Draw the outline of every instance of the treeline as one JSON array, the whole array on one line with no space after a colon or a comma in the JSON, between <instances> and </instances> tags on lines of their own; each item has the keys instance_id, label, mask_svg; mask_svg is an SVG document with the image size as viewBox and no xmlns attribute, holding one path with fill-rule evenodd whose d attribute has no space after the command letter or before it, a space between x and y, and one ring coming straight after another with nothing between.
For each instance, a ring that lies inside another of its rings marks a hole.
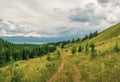
<instances>
[{"instance_id":1,"label":"treeline","mask_svg":"<svg viewBox=\"0 0 120 82\"><path fill-rule=\"evenodd\" d=\"M42 56L48 53L53 52L56 50L56 45L44 45L46 44L35 47L31 48L32 47L28 48L30 47L24 47L19 45L19 46L12 43L10 43L1 39L0 40L0 67L5 65L9 63L10 61L25 60L32 58L33 58L37 57Z\"/></svg>"},{"instance_id":2,"label":"treeline","mask_svg":"<svg viewBox=\"0 0 120 82\"><path fill-rule=\"evenodd\" d=\"M97 31L93 32L90 32L87 36L86 34L83 38L79 38L75 40L74 38L70 41L68 42L72 42L72 43L81 41L82 42L88 39L90 39L95 37L99 34L98 33Z\"/></svg>"},{"instance_id":3,"label":"treeline","mask_svg":"<svg viewBox=\"0 0 120 82\"><path fill-rule=\"evenodd\" d=\"M85 37L75 39L73 38L72 40L64 41L53 43L47 43L50 44L54 45L58 46L58 45L62 48L66 47L64 46L70 43L81 42L85 41L85 40L93 38L97 36L98 34L98 32L96 30L95 32L91 32L87 35L83 36Z\"/></svg>"},{"instance_id":4,"label":"treeline","mask_svg":"<svg viewBox=\"0 0 120 82\"><path fill-rule=\"evenodd\" d=\"M94 32L92 34L92 32L88 35L86 35L86 36L82 38L82 41L89 39L90 39L97 36L98 34L98 32L96 31Z\"/></svg>"}]
</instances>

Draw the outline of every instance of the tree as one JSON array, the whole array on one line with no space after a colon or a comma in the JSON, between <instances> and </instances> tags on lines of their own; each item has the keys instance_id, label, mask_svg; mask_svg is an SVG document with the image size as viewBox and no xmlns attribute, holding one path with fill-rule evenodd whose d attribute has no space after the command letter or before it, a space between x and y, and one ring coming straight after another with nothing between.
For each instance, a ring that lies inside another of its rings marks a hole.
<instances>
[{"instance_id":1,"label":"tree","mask_svg":"<svg viewBox=\"0 0 120 82\"><path fill-rule=\"evenodd\" d=\"M72 43L75 42L74 37L72 40Z\"/></svg>"},{"instance_id":2,"label":"tree","mask_svg":"<svg viewBox=\"0 0 120 82\"><path fill-rule=\"evenodd\" d=\"M48 50L46 51L53 52L56 50L56 46L51 46L53 45L47 47Z\"/></svg>"},{"instance_id":3,"label":"tree","mask_svg":"<svg viewBox=\"0 0 120 82\"><path fill-rule=\"evenodd\" d=\"M17 61L18 55L15 51L13 54L13 58L16 62Z\"/></svg>"},{"instance_id":4,"label":"tree","mask_svg":"<svg viewBox=\"0 0 120 82\"><path fill-rule=\"evenodd\" d=\"M59 51L58 50L56 54L59 58L61 55Z\"/></svg>"},{"instance_id":5,"label":"tree","mask_svg":"<svg viewBox=\"0 0 120 82\"><path fill-rule=\"evenodd\" d=\"M67 43L68 45L70 42L70 40L68 40Z\"/></svg>"},{"instance_id":6,"label":"tree","mask_svg":"<svg viewBox=\"0 0 120 82\"><path fill-rule=\"evenodd\" d=\"M82 41L87 40L88 39L88 35L84 36L86 37L83 37Z\"/></svg>"},{"instance_id":7,"label":"tree","mask_svg":"<svg viewBox=\"0 0 120 82\"><path fill-rule=\"evenodd\" d=\"M91 50L91 57L94 58L96 57L96 52L94 43L92 43L90 44Z\"/></svg>"},{"instance_id":8,"label":"tree","mask_svg":"<svg viewBox=\"0 0 120 82\"><path fill-rule=\"evenodd\" d=\"M92 38L93 37L93 33L90 33L89 36L89 38Z\"/></svg>"},{"instance_id":9,"label":"tree","mask_svg":"<svg viewBox=\"0 0 120 82\"><path fill-rule=\"evenodd\" d=\"M80 41L80 38L79 38L75 41L78 42Z\"/></svg>"},{"instance_id":10,"label":"tree","mask_svg":"<svg viewBox=\"0 0 120 82\"><path fill-rule=\"evenodd\" d=\"M35 55L34 51L31 51L29 57L30 58L34 58L35 56Z\"/></svg>"},{"instance_id":11,"label":"tree","mask_svg":"<svg viewBox=\"0 0 120 82\"><path fill-rule=\"evenodd\" d=\"M96 50L95 49L95 47L94 43L92 43L90 44L91 50L92 51Z\"/></svg>"},{"instance_id":12,"label":"tree","mask_svg":"<svg viewBox=\"0 0 120 82\"><path fill-rule=\"evenodd\" d=\"M24 60L30 58L32 58L48 54L48 53L53 52L56 50L56 46L59 44L57 43L58 44L54 43L49 45L49 44L42 45L34 47L23 47L24 45L23 46L19 46L15 44L11 43L8 42L3 40L0 38L0 66L3 66L7 64L13 60L17 61L18 60L22 60L20 59ZM67 45L67 42L58 42L63 44L62 47L63 48L66 43Z\"/></svg>"},{"instance_id":13,"label":"tree","mask_svg":"<svg viewBox=\"0 0 120 82\"><path fill-rule=\"evenodd\" d=\"M7 49L5 54L6 58L6 60L5 58L6 62L10 61L10 59L11 51Z\"/></svg>"},{"instance_id":14,"label":"tree","mask_svg":"<svg viewBox=\"0 0 120 82\"><path fill-rule=\"evenodd\" d=\"M76 47L73 47L71 51L73 55L76 53Z\"/></svg>"},{"instance_id":15,"label":"tree","mask_svg":"<svg viewBox=\"0 0 120 82\"><path fill-rule=\"evenodd\" d=\"M1 68L4 64L5 60L2 50L0 48L0 66Z\"/></svg>"},{"instance_id":16,"label":"tree","mask_svg":"<svg viewBox=\"0 0 120 82\"><path fill-rule=\"evenodd\" d=\"M94 36L97 36L98 34L98 32L96 30L94 33Z\"/></svg>"},{"instance_id":17,"label":"tree","mask_svg":"<svg viewBox=\"0 0 120 82\"><path fill-rule=\"evenodd\" d=\"M60 45L61 48L64 48L64 44L62 42Z\"/></svg>"},{"instance_id":18,"label":"tree","mask_svg":"<svg viewBox=\"0 0 120 82\"><path fill-rule=\"evenodd\" d=\"M78 52L81 52L82 50L82 46L80 45L78 49Z\"/></svg>"},{"instance_id":19,"label":"tree","mask_svg":"<svg viewBox=\"0 0 120 82\"><path fill-rule=\"evenodd\" d=\"M23 49L22 54L22 58L23 60L28 59L28 53L26 49Z\"/></svg>"}]
</instances>

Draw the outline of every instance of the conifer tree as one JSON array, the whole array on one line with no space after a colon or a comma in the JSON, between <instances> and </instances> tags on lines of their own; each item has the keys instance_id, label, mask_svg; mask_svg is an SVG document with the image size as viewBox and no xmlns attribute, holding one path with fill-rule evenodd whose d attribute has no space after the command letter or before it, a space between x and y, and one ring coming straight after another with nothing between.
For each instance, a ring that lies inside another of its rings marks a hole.
<instances>
[{"instance_id":1,"label":"conifer tree","mask_svg":"<svg viewBox=\"0 0 120 82\"><path fill-rule=\"evenodd\" d=\"M71 51L73 55L76 53L76 47L73 47Z\"/></svg>"},{"instance_id":2,"label":"conifer tree","mask_svg":"<svg viewBox=\"0 0 120 82\"><path fill-rule=\"evenodd\" d=\"M91 57L94 58L95 58L97 54L96 55L95 44L93 43L90 44L91 52Z\"/></svg>"},{"instance_id":3,"label":"conifer tree","mask_svg":"<svg viewBox=\"0 0 120 82\"><path fill-rule=\"evenodd\" d=\"M78 49L78 52L81 52L82 50L82 46L80 45Z\"/></svg>"}]
</instances>

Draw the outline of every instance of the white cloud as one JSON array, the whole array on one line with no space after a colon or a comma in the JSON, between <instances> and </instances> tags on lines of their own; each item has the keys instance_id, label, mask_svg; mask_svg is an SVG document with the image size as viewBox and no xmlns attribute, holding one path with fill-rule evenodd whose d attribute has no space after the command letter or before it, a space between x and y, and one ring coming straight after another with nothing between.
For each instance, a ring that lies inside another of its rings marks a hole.
<instances>
[{"instance_id":1,"label":"white cloud","mask_svg":"<svg viewBox=\"0 0 120 82\"><path fill-rule=\"evenodd\" d=\"M83 34L90 31L95 30L102 30L109 26L114 24L120 22L120 0L76 0L0 0L0 18L10 20L16 23L14 26L13 24L9 25L9 29L5 27L0 27L2 35L5 35L6 32L7 34L6 35L13 35L32 36L44 37L51 36L55 36L53 37L60 36L65 36L78 35ZM15 26L15 25L18 24L19 24L19 26Z\"/></svg>"}]
</instances>

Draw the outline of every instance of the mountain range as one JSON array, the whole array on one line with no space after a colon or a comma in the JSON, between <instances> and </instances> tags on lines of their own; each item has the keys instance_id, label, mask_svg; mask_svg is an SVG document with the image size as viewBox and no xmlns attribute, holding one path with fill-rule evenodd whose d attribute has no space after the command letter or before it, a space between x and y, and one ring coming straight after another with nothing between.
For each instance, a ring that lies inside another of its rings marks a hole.
<instances>
[{"instance_id":1,"label":"mountain range","mask_svg":"<svg viewBox=\"0 0 120 82\"><path fill-rule=\"evenodd\" d=\"M61 37L40 37L42 38L35 37L29 36L31 37L17 36L9 36L11 37L5 36L0 36L1 38L10 42L22 44L26 43L24 44L42 44L47 43L56 42L63 41L70 40L73 38L67 37L69 38Z\"/></svg>"}]
</instances>

